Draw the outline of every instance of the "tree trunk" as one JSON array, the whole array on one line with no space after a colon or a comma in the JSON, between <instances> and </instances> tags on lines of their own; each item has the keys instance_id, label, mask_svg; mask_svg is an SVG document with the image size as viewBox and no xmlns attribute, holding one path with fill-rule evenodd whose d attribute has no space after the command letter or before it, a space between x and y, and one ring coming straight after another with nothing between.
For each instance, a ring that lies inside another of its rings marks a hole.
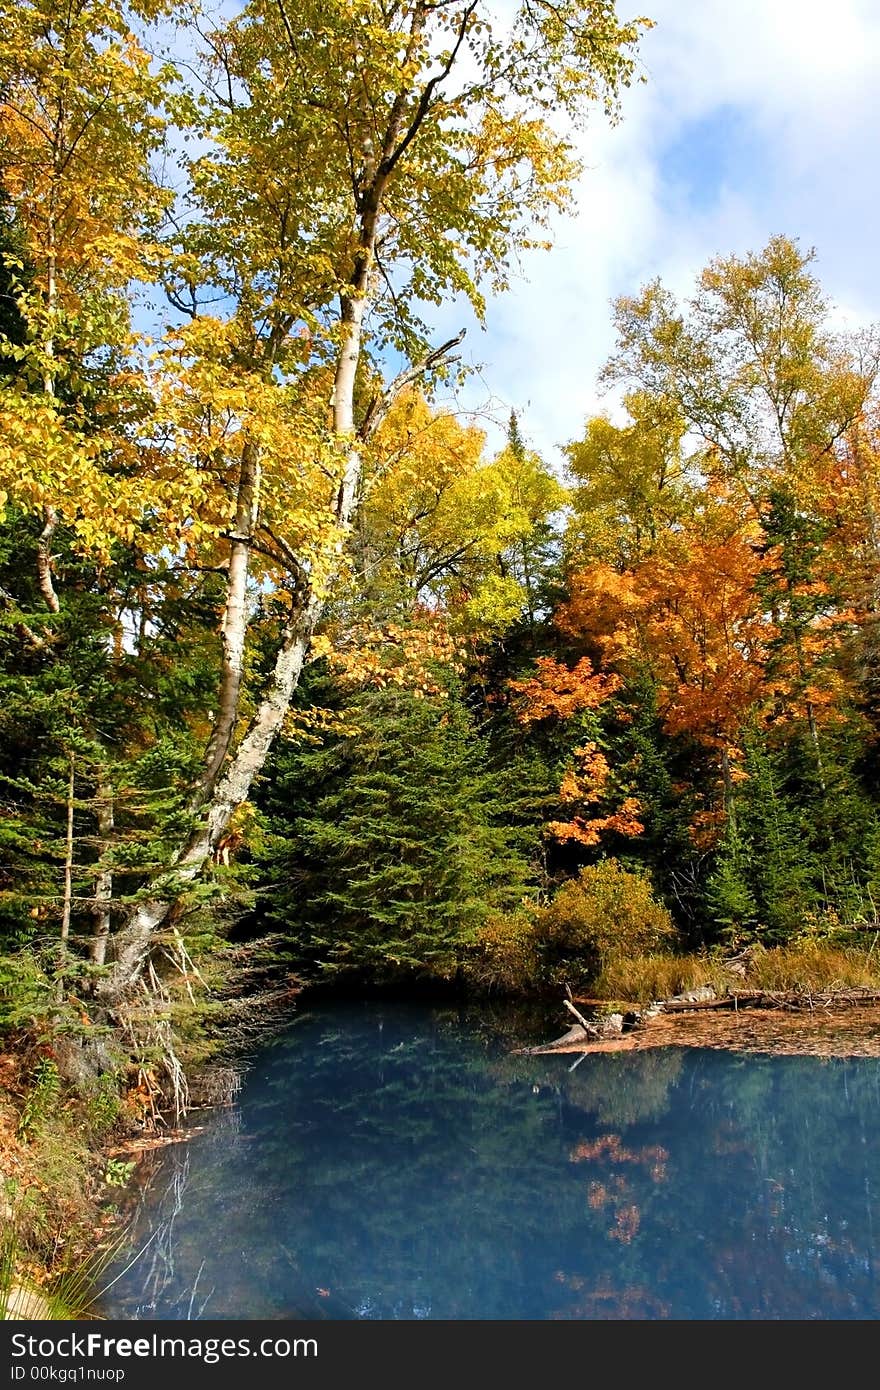
<instances>
[{"instance_id":1,"label":"tree trunk","mask_svg":"<svg viewBox=\"0 0 880 1390\"><path fill-rule=\"evenodd\" d=\"M733 781L728 747L724 744L721 751L721 768L722 772L724 809L731 829L736 831L736 820L734 800Z\"/></svg>"},{"instance_id":2,"label":"tree trunk","mask_svg":"<svg viewBox=\"0 0 880 1390\"><path fill-rule=\"evenodd\" d=\"M201 811L201 820L174 860L169 872L156 880L152 896L141 903L123 929L112 940L114 966L97 987L97 994L112 1004L138 979L156 935L172 914L183 891L199 876L221 839L235 810L245 801L281 727L301 673L313 633L324 606L296 572L292 606L268 690L246 734L220 775L234 735L246 625L245 587L258 498L258 459L243 456L231 557L236 556L236 577L232 575L224 620L224 668L220 709L205 768L194 795L192 809ZM385 393L379 412L356 428L354 413L355 385L362 346L363 318L369 294L380 211L385 188L396 161L417 130L427 108L423 102L404 142L398 144L407 104L401 97L394 105L383 145L382 160L359 200L354 262L348 285L340 297L340 342L334 377L333 434L347 449L333 513L342 539L351 531L361 478L363 441L399 389L436 363L463 335L427 356L424 362L400 374ZM421 6L414 16L410 43L416 45L427 11Z\"/></svg>"},{"instance_id":3,"label":"tree trunk","mask_svg":"<svg viewBox=\"0 0 880 1390\"><path fill-rule=\"evenodd\" d=\"M112 1004L138 979L157 933L172 913L181 894L197 878L218 845L236 808L246 800L255 777L261 770L286 715L304 663L314 629L324 604L307 593L287 623L269 689L253 718L249 729L213 792L206 813L174 861L169 873L155 883L153 896L140 904L126 926L112 940L114 961L108 976L97 985L96 994Z\"/></svg>"},{"instance_id":4,"label":"tree trunk","mask_svg":"<svg viewBox=\"0 0 880 1390\"><path fill-rule=\"evenodd\" d=\"M54 586L52 572L51 544L57 525L57 514L54 507L47 504L44 508L44 525L39 537L37 549L37 574L39 587L48 608L53 613L58 613L61 607Z\"/></svg>"},{"instance_id":5,"label":"tree trunk","mask_svg":"<svg viewBox=\"0 0 880 1390\"><path fill-rule=\"evenodd\" d=\"M98 984L96 994L110 1002L120 997L138 978L148 956L154 938L172 912L181 893L199 876L221 839L236 808L247 799L255 776L261 771L286 714L301 673L311 638L324 606L309 590L301 591L298 605L295 590L291 615L286 626L269 690L259 707L246 734L221 777L210 786L206 772L200 783L203 815L186 844L177 855L168 873L154 885L159 891L140 904L129 921L113 940L114 965L107 977ZM342 533L350 531L360 478L362 454L354 423L354 385L360 353L364 304L363 293L372 247L359 262L357 290L342 301L342 340L336 369L333 414L334 431L337 437L350 441L335 506L336 519ZM243 602L235 618L237 640L244 641L246 618ZM230 663L226 693L231 705L234 672ZM214 739L213 759L216 764L221 741ZM234 726L233 715L224 752L228 750ZM246 567L241 565L239 583L246 579ZM235 699L240 681L240 664Z\"/></svg>"},{"instance_id":6,"label":"tree trunk","mask_svg":"<svg viewBox=\"0 0 880 1390\"><path fill-rule=\"evenodd\" d=\"M95 929L90 945L89 953L91 961L98 965L105 965L107 943L111 924L111 906L113 894L113 879L112 870L105 867L96 875L94 899ZM98 780L96 814L100 854L105 855L109 849L114 825L114 813L113 790L109 782L102 778Z\"/></svg>"},{"instance_id":7,"label":"tree trunk","mask_svg":"<svg viewBox=\"0 0 880 1390\"><path fill-rule=\"evenodd\" d=\"M222 623L222 659L217 716L205 757L205 764L191 799L190 811L195 814L209 799L229 750L237 723L247 629L247 587L251 546L259 505L259 459L256 445L248 443L243 447L233 530L231 534L226 603Z\"/></svg>"},{"instance_id":8,"label":"tree trunk","mask_svg":"<svg viewBox=\"0 0 880 1390\"><path fill-rule=\"evenodd\" d=\"M47 362L44 374L43 387L48 396L55 397L55 380L51 365L54 354L54 317L57 299L57 286L54 213L53 208L55 195L54 186L49 195L49 209L47 225L46 301L50 330L44 345ZM37 549L37 574L39 587L47 606L51 612L58 614L60 607L52 576L51 544L57 525L57 513L54 507L48 504L44 508L44 526L39 537Z\"/></svg>"},{"instance_id":9,"label":"tree trunk","mask_svg":"<svg viewBox=\"0 0 880 1390\"><path fill-rule=\"evenodd\" d=\"M72 900L72 877L74 833L75 758L72 752L69 757L69 771L66 808L67 812L66 825L62 915L60 933L60 965L56 991L57 1002L61 1004L64 994L64 966L67 955L71 918Z\"/></svg>"}]
</instances>

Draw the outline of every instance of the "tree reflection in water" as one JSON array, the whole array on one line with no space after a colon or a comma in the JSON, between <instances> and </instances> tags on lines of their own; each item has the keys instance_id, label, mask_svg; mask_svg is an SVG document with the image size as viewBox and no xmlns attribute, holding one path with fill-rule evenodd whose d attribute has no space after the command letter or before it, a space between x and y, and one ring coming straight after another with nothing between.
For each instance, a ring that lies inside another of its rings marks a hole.
<instances>
[{"instance_id":1,"label":"tree reflection in water","mask_svg":"<svg viewBox=\"0 0 880 1390\"><path fill-rule=\"evenodd\" d=\"M146 1160L133 1241L149 1248L110 1290L104 1311L111 1316L175 1318L876 1318L880 1311L874 1278L875 1176L880 1155L880 1060L743 1056L704 1048L587 1056L511 1056L510 1043L524 1027L516 1012L497 1010L489 1024L464 1010L372 1004L331 1006L305 1016L254 1065L235 1110L209 1115L204 1134Z\"/></svg>"}]
</instances>

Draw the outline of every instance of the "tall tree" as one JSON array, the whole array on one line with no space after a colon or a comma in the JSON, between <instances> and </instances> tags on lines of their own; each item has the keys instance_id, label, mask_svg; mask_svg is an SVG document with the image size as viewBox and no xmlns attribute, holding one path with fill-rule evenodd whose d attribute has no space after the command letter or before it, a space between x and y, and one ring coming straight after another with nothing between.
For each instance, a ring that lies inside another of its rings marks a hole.
<instances>
[{"instance_id":1,"label":"tall tree","mask_svg":"<svg viewBox=\"0 0 880 1390\"><path fill-rule=\"evenodd\" d=\"M111 997L131 984L184 886L201 872L263 765L282 722L351 532L369 443L402 389L441 370L454 343L430 350L420 307L462 292L484 313L483 287L503 288L512 258L534 242L534 227L565 203L577 163L557 121L576 122L596 98L613 115L620 89L631 81L640 22L620 23L610 0L565 0L559 5L524 3L506 26L492 23L476 0L439 8L426 0L388 7L377 0L313 0L290 13L282 0L254 0L232 21L206 36L205 92L190 103L189 120L208 150L190 163L191 202L182 232L169 242L168 289L191 322L181 331L167 399L177 449L204 478L215 536L225 537L227 588L222 620L223 658L215 724L190 805L198 824L115 941L115 963L103 989ZM280 613L274 667L243 731L239 728L251 577L278 594ZM364 403L358 397L366 342L403 353L406 365ZM233 307L224 318L206 311L205 294Z\"/></svg>"},{"instance_id":2,"label":"tall tree","mask_svg":"<svg viewBox=\"0 0 880 1390\"><path fill-rule=\"evenodd\" d=\"M105 552L112 539L127 535L155 495L156 478L146 481L136 464L128 422L138 410L129 374L103 372L101 411L84 422L83 388L91 370L115 361L128 342L128 311L122 293L134 276L145 274L143 235L151 214L156 215L164 202L149 166L162 136L158 110L167 74L153 72L149 55L133 36L130 13L116 0L73 0L60 8L43 0L4 1L0 9L0 170L21 253L4 255L18 311L28 324L25 342L6 346L4 356L19 367L4 383L0 404L0 491L43 519L35 558L41 592L50 613L60 608L53 575L52 544L60 521L72 525L83 547Z\"/></svg>"},{"instance_id":3,"label":"tall tree","mask_svg":"<svg viewBox=\"0 0 880 1390\"><path fill-rule=\"evenodd\" d=\"M517 907L529 888L529 866L516 854L513 831L504 826L498 779L487 770L483 743L450 682L442 695L423 700L407 689L363 690L345 700L344 732L326 735L320 747L282 743L276 752L270 785L259 795L271 827L264 876L272 882L269 917L289 940L296 959L322 975L352 971L371 978L450 977L457 971L490 915Z\"/></svg>"},{"instance_id":4,"label":"tall tree","mask_svg":"<svg viewBox=\"0 0 880 1390\"><path fill-rule=\"evenodd\" d=\"M636 297L620 297L614 306L619 348L605 369L605 379L637 385L656 401L669 402L708 448L704 469L721 469L729 485L735 483L759 505L763 487L782 478L793 482L812 468L816 457L832 452L863 412L877 374L880 344L872 331L848 335L834 334L829 325L829 306L810 268L816 253L802 252L792 239L776 235L761 252L715 259L701 273L695 293L683 308L659 281L652 282Z\"/></svg>"}]
</instances>

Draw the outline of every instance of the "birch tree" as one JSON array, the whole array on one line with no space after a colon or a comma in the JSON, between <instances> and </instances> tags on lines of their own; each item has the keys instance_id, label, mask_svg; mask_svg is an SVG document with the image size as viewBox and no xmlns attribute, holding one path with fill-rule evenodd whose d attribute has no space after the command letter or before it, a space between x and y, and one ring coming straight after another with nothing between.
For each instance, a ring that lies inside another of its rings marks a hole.
<instances>
[{"instance_id":1,"label":"birch tree","mask_svg":"<svg viewBox=\"0 0 880 1390\"><path fill-rule=\"evenodd\" d=\"M228 592L222 619L223 658L215 725L191 805L195 826L168 876L158 883L114 941L115 963L103 988L115 996L135 978L184 886L199 875L263 765L287 711L355 518L366 450L400 391L443 370L459 338L432 348L425 320L432 305L459 294L485 313L485 292L504 289L512 261L535 242L553 209L566 205L577 168L570 144L570 128L597 99L613 117L621 88L632 80L640 21L622 24L608 0L524 3L507 28L495 24L480 0L438 6L427 0L311 0L288 10L285 0L255 0L225 27L204 32L203 90L192 96L188 119L209 149L189 165L192 210L181 233L169 239L168 286L173 301L190 321L182 336L184 355L216 370L200 401L202 425L218 417L215 393L237 386L241 402L226 402L227 444L233 440L239 457L222 459ZM250 577L275 590L283 607L274 670L244 729L240 720ZM375 386L382 350L392 348L404 365ZM234 306L228 316L212 316L204 298L219 294ZM374 388L360 395L366 352L371 352ZM212 452L195 436L190 443L206 459Z\"/></svg>"},{"instance_id":2,"label":"birch tree","mask_svg":"<svg viewBox=\"0 0 880 1390\"><path fill-rule=\"evenodd\" d=\"M117 284L151 264L172 308L170 327L143 373L150 418L117 433L128 462L111 470L93 443L68 455L67 476L96 506L65 505L83 546L107 544L109 515L129 537L144 519L185 563L222 571L221 654L213 725L190 797L191 831L109 944L101 992L112 1001L134 982L187 887L201 874L261 768L281 727L329 595L340 579L372 441L401 392L445 373L461 336L435 345L428 324L437 306L460 296L484 319L487 296L502 290L522 253L546 242L550 215L568 206L578 168L571 136L592 106L615 118L622 89L635 78L637 41L648 20L621 21L611 0L525 0L501 21L482 0L298 0L252 0L230 21L214 27L196 14L185 46L199 57L178 67L179 82L165 109L198 154L178 161L186 187L168 207L165 236L131 241L139 206L161 211L144 159L158 129L148 111L162 73L145 62L124 14L97 0L76 0L74 60L54 65L58 21L31 0L6 52L8 130L23 149L39 126L42 186L25 161L4 161L17 213L32 225L46 274L33 310L54 323L59 302L56 205L99 209L108 224L76 242L99 264L110 255ZM57 413L45 391L34 427L35 400L21 392L10 415L7 492L32 510L53 505L45 474L34 466L30 496L15 475L26 447L35 456ZM275 665L262 685L246 680L255 590L275 615ZM59 159L45 110L79 111ZM47 510L39 579L51 608L51 532ZM127 86L103 75L128 54L139 76ZM42 359L56 354L54 328L42 337ZM123 88L140 93L139 115L122 100ZM36 231L48 207L54 226ZM141 142L128 153L125 132Z\"/></svg>"}]
</instances>

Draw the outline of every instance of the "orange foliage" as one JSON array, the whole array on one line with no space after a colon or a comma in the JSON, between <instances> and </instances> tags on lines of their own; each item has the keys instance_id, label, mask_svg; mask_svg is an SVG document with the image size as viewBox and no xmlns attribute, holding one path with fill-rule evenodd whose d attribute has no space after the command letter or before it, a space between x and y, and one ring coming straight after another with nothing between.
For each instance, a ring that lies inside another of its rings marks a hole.
<instances>
[{"instance_id":1,"label":"orange foliage","mask_svg":"<svg viewBox=\"0 0 880 1390\"><path fill-rule=\"evenodd\" d=\"M530 679L510 682L510 689L517 698L517 714L521 723L528 725L550 718L567 719L584 710L597 708L621 688L622 680L614 674L603 675L594 673L592 663L584 656L572 670L549 656L536 660L537 675Z\"/></svg>"},{"instance_id":2,"label":"orange foliage","mask_svg":"<svg viewBox=\"0 0 880 1390\"><path fill-rule=\"evenodd\" d=\"M627 797L622 802L618 810L609 816L592 818L588 820L575 816L569 822L553 821L548 824L547 832L560 841L573 841L586 846L594 846L599 843L602 833L609 831L628 837L636 837L644 832L645 826L638 818L642 810L641 802L637 798Z\"/></svg>"},{"instance_id":3,"label":"orange foliage","mask_svg":"<svg viewBox=\"0 0 880 1390\"><path fill-rule=\"evenodd\" d=\"M612 1287L606 1276L594 1287L588 1287L585 1278L560 1271L555 1274L555 1280L577 1296L568 1307L553 1314L555 1320L581 1320L592 1319L629 1321L633 1320L669 1318L671 1307L646 1288L625 1284L621 1287Z\"/></svg>"},{"instance_id":4,"label":"orange foliage","mask_svg":"<svg viewBox=\"0 0 880 1390\"><path fill-rule=\"evenodd\" d=\"M668 1151L661 1146L646 1146L637 1150L628 1149L623 1146L620 1135L612 1133L601 1136L593 1142L582 1141L576 1145L569 1156L572 1163L587 1161L595 1162L603 1160L613 1163L662 1164L668 1161Z\"/></svg>"},{"instance_id":5,"label":"orange foliage","mask_svg":"<svg viewBox=\"0 0 880 1390\"><path fill-rule=\"evenodd\" d=\"M588 818L575 814L569 821L551 821L547 827L547 832L560 841L571 840L589 847L599 843L602 832L611 831L631 838L644 832L644 824L638 818L643 807L637 798L629 796L624 798L617 810L608 815ZM593 741L573 751L576 767L565 773L560 789L560 798L563 803L573 804L579 803L585 808L599 802L605 794L611 775L611 770L606 758Z\"/></svg>"},{"instance_id":6,"label":"orange foliage","mask_svg":"<svg viewBox=\"0 0 880 1390\"><path fill-rule=\"evenodd\" d=\"M699 811L694 815L688 828L688 834L695 847L702 850L710 849L717 844L727 820L727 814L725 810L718 808Z\"/></svg>"},{"instance_id":7,"label":"orange foliage","mask_svg":"<svg viewBox=\"0 0 880 1390\"><path fill-rule=\"evenodd\" d=\"M422 610L416 613L413 621L405 626L389 622L378 628L366 622L320 635L312 641L311 660L326 656L334 673L347 686L382 688L393 686L409 689L418 697L440 695L444 688L437 680L437 670L457 666L460 652L448 629L444 615Z\"/></svg>"},{"instance_id":8,"label":"orange foliage","mask_svg":"<svg viewBox=\"0 0 880 1390\"><path fill-rule=\"evenodd\" d=\"M637 1205L630 1204L618 1210L614 1225L609 1232L610 1238L618 1240L622 1243L626 1244L630 1243L638 1232L640 1227L640 1211Z\"/></svg>"},{"instance_id":9,"label":"orange foliage","mask_svg":"<svg viewBox=\"0 0 880 1390\"><path fill-rule=\"evenodd\" d=\"M567 634L578 634L600 645L608 661L624 669L648 663L659 683L664 724L669 733L686 733L707 746L720 747L735 741L746 714L766 696L765 670L775 630L756 590L756 581L767 563L749 526L717 502L711 516L694 517L691 529L673 535L630 572L620 575L604 564L572 577L570 602L559 611L557 622Z\"/></svg>"},{"instance_id":10,"label":"orange foliage","mask_svg":"<svg viewBox=\"0 0 880 1390\"><path fill-rule=\"evenodd\" d=\"M604 791L610 775L610 767L605 757L594 742L590 742L574 750L574 756L579 764L579 770L565 773L560 789L560 797L564 802L579 801L590 804L598 800Z\"/></svg>"}]
</instances>

